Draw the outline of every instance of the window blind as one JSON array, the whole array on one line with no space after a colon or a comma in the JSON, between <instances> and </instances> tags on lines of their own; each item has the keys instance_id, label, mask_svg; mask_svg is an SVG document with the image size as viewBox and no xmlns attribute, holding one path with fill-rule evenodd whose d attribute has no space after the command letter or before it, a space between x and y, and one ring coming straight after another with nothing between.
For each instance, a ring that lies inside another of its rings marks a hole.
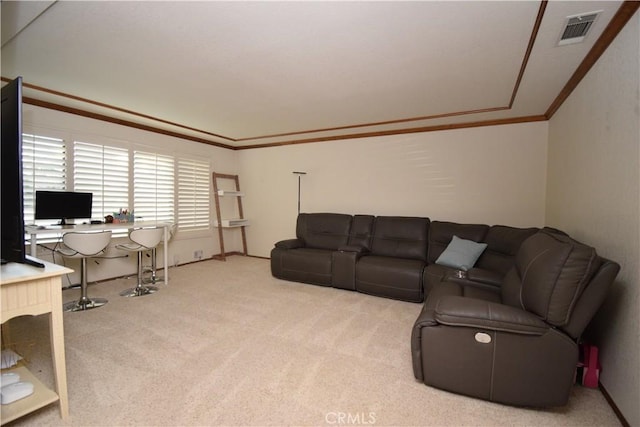
<instances>
[{"instance_id":1,"label":"window blind","mask_svg":"<svg viewBox=\"0 0 640 427\"><path fill-rule=\"evenodd\" d=\"M209 162L191 159L179 158L178 161L178 230L192 230L209 229L210 225L210 169Z\"/></svg>"},{"instance_id":2,"label":"window blind","mask_svg":"<svg viewBox=\"0 0 640 427\"><path fill-rule=\"evenodd\" d=\"M65 190L67 173L66 162L66 149L64 140L30 134L23 134L22 149L23 181L24 213L25 224L34 223L35 203L35 190Z\"/></svg>"},{"instance_id":3,"label":"window blind","mask_svg":"<svg viewBox=\"0 0 640 427\"><path fill-rule=\"evenodd\" d=\"M175 200L174 179L174 157L147 152L134 151L134 210L136 217L141 217L142 220L149 221L153 220L167 222L174 222L175 218L174 211Z\"/></svg>"},{"instance_id":4,"label":"window blind","mask_svg":"<svg viewBox=\"0 0 640 427\"><path fill-rule=\"evenodd\" d=\"M122 209L129 209L129 157L128 150L123 148L75 141L74 146L74 191L87 192L93 193L93 204L92 217L100 219Z\"/></svg>"}]
</instances>

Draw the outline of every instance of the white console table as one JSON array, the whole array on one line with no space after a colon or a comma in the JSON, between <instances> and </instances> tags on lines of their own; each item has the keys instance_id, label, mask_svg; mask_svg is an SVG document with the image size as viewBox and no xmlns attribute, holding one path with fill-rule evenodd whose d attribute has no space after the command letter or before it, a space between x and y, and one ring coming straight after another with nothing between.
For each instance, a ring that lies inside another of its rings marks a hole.
<instances>
[{"instance_id":1,"label":"white console table","mask_svg":"<svg viewBox=\"0 0 640 427\"><path fill-rule=\"evenodd\" d=\"M128 230L136 228L149 227L160 227L164 228L163 245L164 271L164 282L167 286L169 282L168 261L168 250L169 230L173 224L168 222L144 221L134 221L136 222L122 223L82 224L64 226L56 225L44 227L26 226L25 233L30 235L30 253L32 257L37 258L37 236L57 234L61 235L67 232L81 232L110 230L114 231L119 230Z\"/></svg>"},{"instance_id":2,"label":"white console table","mask_svg":"<svg viewBox=\"0 0 640 427\"><path fill-rule=\"evenodd\" d=\"M1 423L5 424L44 406L58 401L60 406L60 413L63 420L69 417L68 403L62 302L62 295L61 276L74 271L68 268L43 261L44 269L24 264L12 263L2 265L0 272L0 288L1 320L3 324L16 316L49 314L51 350L56 387L55 391L48 389L31 373L23 366L13 369L22 379L34 383L34 394L7 405L2 405L1 412Z\"/></svg>"}]
</instances>

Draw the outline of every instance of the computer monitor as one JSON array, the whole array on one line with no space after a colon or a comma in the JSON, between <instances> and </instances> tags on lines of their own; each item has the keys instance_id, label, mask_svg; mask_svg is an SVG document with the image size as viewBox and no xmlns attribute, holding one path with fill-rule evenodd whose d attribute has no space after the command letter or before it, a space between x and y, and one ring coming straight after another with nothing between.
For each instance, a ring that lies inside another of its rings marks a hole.
<instances>
[{"instance_id":1,"label":"computer monitor","mask_svg":"<svg viewBox=\"0 0 640 427\"><path fill-rule=\"evenodd\" d=\"M67 220L74 219L90 219L92 214L92 193L56 191L36 191L35 198L35 220L49 219L58 220L58 225L67 225Z\"/></svg>"},{"instance_id":2,"label":"computer monitor","mask_svg":"<svg viewBox=\"0 0 640 427\"><path fill-rule=\"evenodd\" d=\"M0 218L1 226L1 243L0 256L2 263L9 262L25 263L40 267L45 265L27 257L25 247L22 162L22 78L18 77L1 88L1 138L0 142L1 176L0 182L1 206Z\"/></svg>"}]
</instances>

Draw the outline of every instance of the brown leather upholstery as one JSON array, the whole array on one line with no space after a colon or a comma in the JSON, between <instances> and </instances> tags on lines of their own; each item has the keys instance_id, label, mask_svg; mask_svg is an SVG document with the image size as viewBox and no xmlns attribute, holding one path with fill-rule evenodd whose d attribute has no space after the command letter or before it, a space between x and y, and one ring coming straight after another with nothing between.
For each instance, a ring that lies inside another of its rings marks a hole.
<instances>
[{"instance_id":1,"label":"brown leather upholstery","mask_svg":"<svg viewBox=\"0 0 640 427\"><path fill-rule=\"evenodd\" d=\"M498 272L502 277L513 267L514 259L521 245L526 239L539 231L539 228L519 228L501 225L494 225L489 228L486 235L482 241L487 244L487 247L476 263L476 268L488 271Z\"/></svg>"},{"instance_id":2,"label":"brown leather upholstery","mask_svg":"<svg viewBox=\"0 0 640 427\"><path fill-rule=\"evenodd\" d=\"M449 244L453 236L488 244L475 266L467 272L467 280L475 283L499 287L507 270L514 264L515 253L524 239L537 231L537 227L524 229L505 226L491 226L480 224L463 224L441 221L430 222L429 218L338 214L332 213L303 213L298 216L296 227L296 238L277 242L271 254L271 269L274 276L282 279L359 291L376 295L421 303L434 284L455 273L454 269L433 263Z\"/></svg>"},{"instance_id":3,"label":"brown leather upholstery","mask_svg":"<svg viewBox=\"0 0 640 427\"><path fill-rule=\"evenodd\" d=\"M429 264L433 264L447 247L451 241L454 235L460 238L477 242L482 242L489 228L489 225L479 224L464 224L440 221L432 221L430 226L429 235L428 260Z\"/></svg>"},{"instance_id":4,"label":"brown leather upholstery","mask_svg":"<svg viewBox=\"0 0 640 427\"><path fill-rule=\"evenodd\" d=\"M603 301L607 291L619 270L619 265L597 256L594 249L563 235L547 230L542 230L526 239L517 253L515 264L505 277L500 288L477 284L469 281L443 281L433 287L415 324L412 333L412 351L414 376L428 385L488 400L515 405L534 406L557 406L566 404L569 396L578 357L577 339Z\"/></svg>"},{"instance_id":5,"label":"brown leather upholstery","mask_svg":"<svg viewBox=\"0 0 640 427\"><path fill-rule=\"evenodd\" d=\"M352 219L352 215L330 213L320 214L307 214L303 213L298 216L296 231L297 238L303 240L305 247L320 249L336 250L341 246L346 245L348 242Z\"/></svg>"},{"instance_id":6,"label":"brown leather upholstery","mask_svg":"<svg viewBox=\"0 0 640 427\"><path fill-rule=\"evenodd\" d=\"M320 285L331 286L333 280L332 253L348 243L352 219L352 215L330 213L312 214L300 213L297 220L296 233L297 238L278 242L271 253L271 269L274 276L283 279Z\"/></svg>"},{"instance_id":7,"label":"brown leather upholstery","mask_svg":"<svg viewBox=\"0 0 640 427\"><path fill-rule=\"evenodd\" d=\"M423 270L426 265L429 219L417 217L399 217L379 216L375 220L370 254L359 259L355 267L355 287L358 291L374 295L415 302L422 302L424 298L422 283Z\"/></svg>"},{"instance_id":8,"label":"brown leather upholstery","mask_svg":"<svg viewBox=\"0 0 640 427\"><path fill-rule=\"evenodd\" d=\"M428 266L424 269L423 282L425 296L429 293L432 287L447 277L456 273L453 268L435 264L437 259L451 241L454 235L460 238L488 244L486 248L474 267L467 271L468 280L494 286L499 287L507 271L513 266L515 255L524 240L537 232L539 228L519 228L500 225L491 226L479 224L463 224L439 221L432 221L429 232Z\"/></svg>"}]
</instances>

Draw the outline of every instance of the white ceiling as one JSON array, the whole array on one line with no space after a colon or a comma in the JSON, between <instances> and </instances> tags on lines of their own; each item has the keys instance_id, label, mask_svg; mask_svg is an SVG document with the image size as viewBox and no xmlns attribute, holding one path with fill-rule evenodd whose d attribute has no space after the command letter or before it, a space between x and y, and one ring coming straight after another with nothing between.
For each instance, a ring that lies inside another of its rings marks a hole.
<instances>
[{"instance_id":1,"label":"white ceiling","mask_svg":"<svg viewBox=\"0 0 640 427\"><path fill-rule=\"evenodd\" d=\"M551 1L547 4L527 62L527 51L541 6L540 1L418 1L228 2L204 1L124 2L108 1L2 2L2 77L7 79L23 76L27 98L137 123L232 147L240 147L411 130L418 128L507 119L541 119L623 2L617 1ZM601 10L601 14L583 43L556 46L567 16Z\"/></svg>"}]
</instances>

